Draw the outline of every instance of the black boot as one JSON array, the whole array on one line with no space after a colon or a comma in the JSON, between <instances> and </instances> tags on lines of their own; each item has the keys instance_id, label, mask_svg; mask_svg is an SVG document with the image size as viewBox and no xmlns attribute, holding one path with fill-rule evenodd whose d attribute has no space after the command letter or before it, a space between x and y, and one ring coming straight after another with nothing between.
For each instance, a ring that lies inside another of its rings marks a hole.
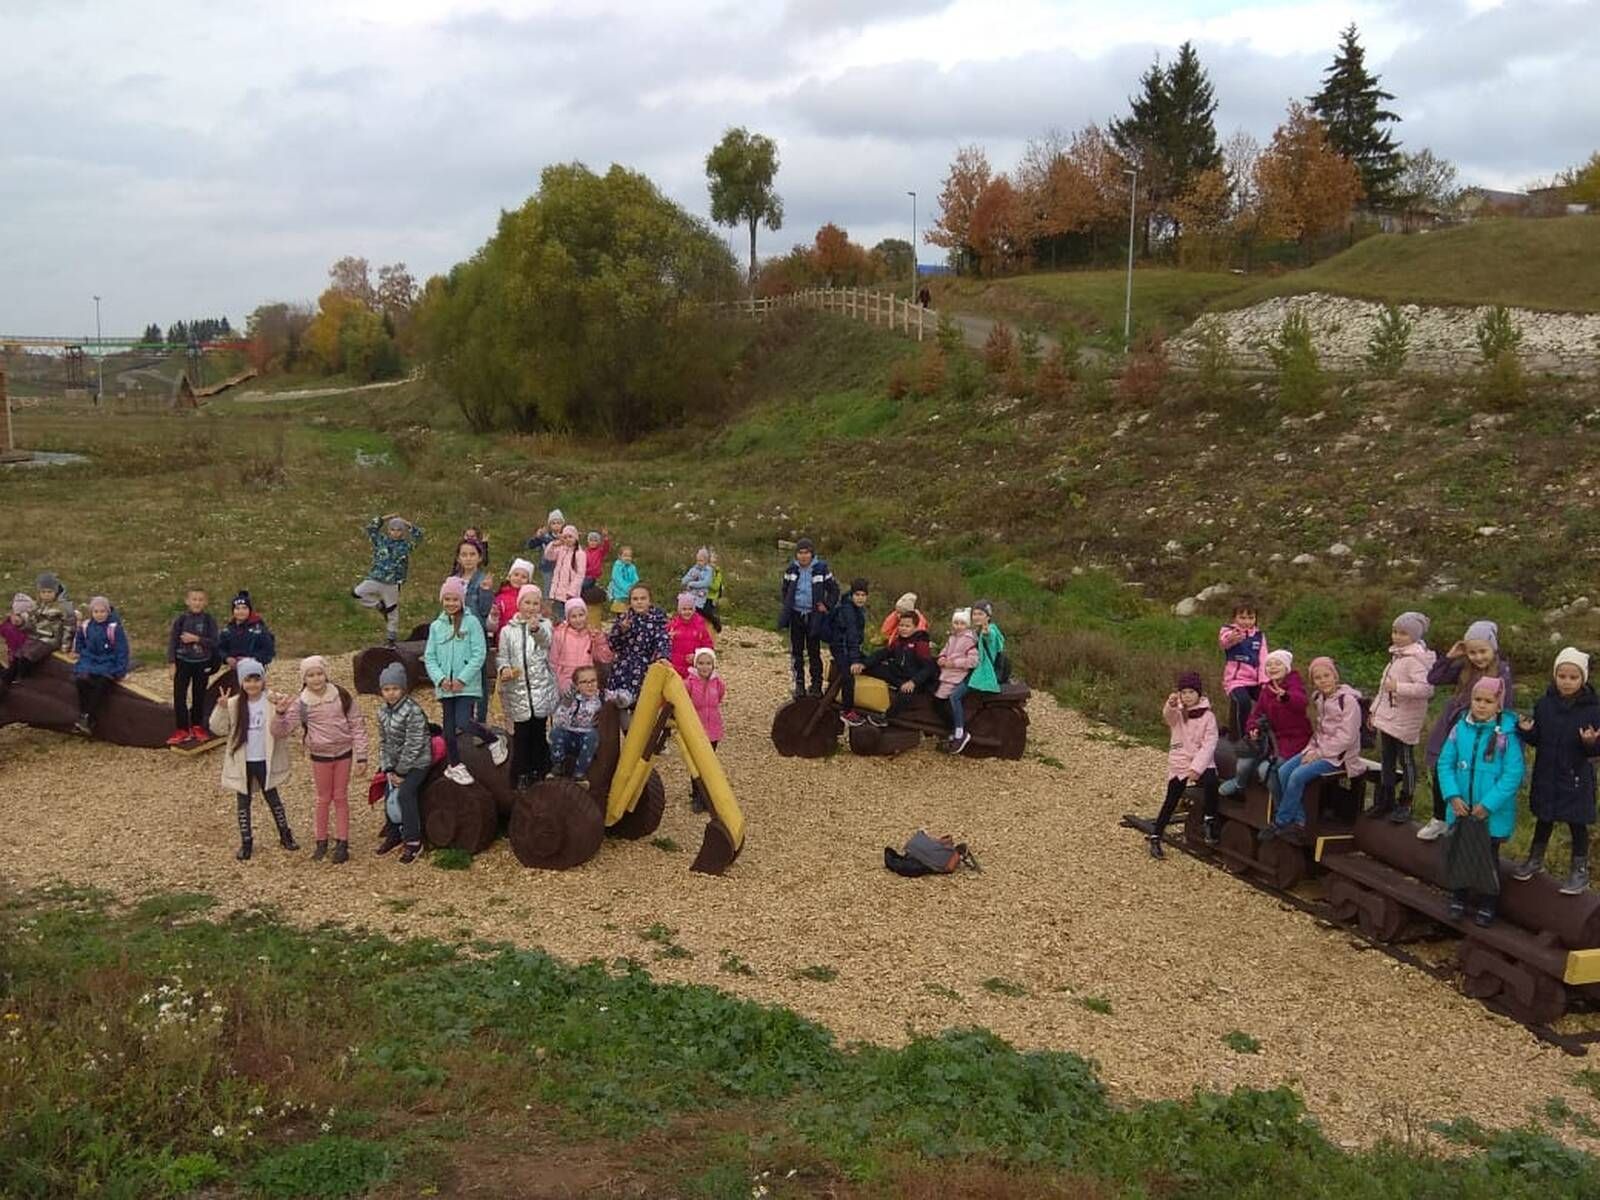
<instances>
[{"instance_id":1,"label":"black boot","mask_svg":"<svg viewBox=\"0 0 1600 1200\"><path fill-rule=\"evenodd\" d=\"M277 829L282 848L288 851L296 851L300 848L294 838L288 822L285 810L280 797L276 794L276 788L267 793L265 798Z\"/></svg>"},{"instance_id":2,"label":"black boot","mask_svg":"<svg viewBox=\"0 0 1600 1200\"><path fill-rule=\"evenodd\" d=\"M1568 879L1559 890L1561 895L1574 896L1581 895L1587 892L1589 888L1589 869L1587 857L1573 857L1571 864L1571 869Z\"/></svg>"},{"instance_id":3,"label":"black boot","mask_svg":"<svg viewBox=\"0 0 1600 1200\"><path fill-rule=\"evenodd\" d=\"M342 864L348 861L349 856L348 849L348 844L346 840L340 839L335 841L331 861L334 864Z\"/></svg>"},{"instance_id":4,"label":"black boot","mask_svg":"<svg viewBox=\"0 0 1600 1200\"><path fill-rule=\"evenodd\" d=\"M1216 846L1220 841L1220 818L1214 815L1208 815L1203 818L1203 840L1207 846Z\"/></svg>"},{"instance_id":5,"label":"black boot","mask_svg":"<svg viewBox=\"0 0 1600 1200\"><path fill-rule=\"evenodd\" d=\"M380 842L375 853L381 856L390 852L402 843L403 838L399 829L392 824L385 825Z\"/></svg>"},{"instance_id":6,"label":"black boot","mask_svg":"<svg viewBox=\"0 0 1600 1200\"><path fill-rule=\"evenodd\" d=\"M1161 836L1154 834L1147 837L1148 850L1150 857L1157 860L1163 860L1165 856Z\"/></svg>"},{"instance_id":7,"label":"black boot","mask_svg":"<svg viewBox=\"0 0 1600 1200\"><path fill-rule=\"evenodd\" d=\"M1521 881L1526 881L1531 879L1542 871L1546 847L1539 845L1534 845L1530 850L1529 856L1523 862L1519 863L1513 868L1511 873L1514 880Z\"/></svg>"},{"instance_id":8,"label":"black boot","mask_svg":"<svg viewBox=\"0 0 1600 1200\"><path fill-rule=\"evenodd\" d=\"M239 861L246 861L251 858L253 850L253 841L247 838L242 841L239 849L236 853L236 859Z\"/></svg>"},{"instance_id":9,"label":"black boot","mask_svg":"<svg viewBox=\"0 0 1600 1200\"><path fill-rule=\"evenodd\" d=\"M327 853L328 843L327 839L316 840L314 851L312 856L312 861L322 861Z\"/></svg>"}]
</instances>

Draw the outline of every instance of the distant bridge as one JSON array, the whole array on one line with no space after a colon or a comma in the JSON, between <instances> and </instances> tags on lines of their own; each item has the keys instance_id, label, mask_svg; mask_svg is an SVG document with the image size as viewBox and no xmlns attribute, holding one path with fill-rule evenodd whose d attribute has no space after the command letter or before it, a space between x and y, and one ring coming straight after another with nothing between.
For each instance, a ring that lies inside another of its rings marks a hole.
<instances>
[{"instance_id":1,"label":"distant bridge","mask_svg":"<svg viewBox=\"0 0 1600 1200\"><path fill-rule=\"evenodd\" d=\"M173 345L164 341L150 341L140 338L128 338L80 336L14 335L0 333L0 349L48 349L61 350L76 348L94 357L112 353L140 352L147 353L167 353L181 350L188 351L247 350L251 344L250 340L237 338L216 339Z\"/></svg>"}]
</instances>

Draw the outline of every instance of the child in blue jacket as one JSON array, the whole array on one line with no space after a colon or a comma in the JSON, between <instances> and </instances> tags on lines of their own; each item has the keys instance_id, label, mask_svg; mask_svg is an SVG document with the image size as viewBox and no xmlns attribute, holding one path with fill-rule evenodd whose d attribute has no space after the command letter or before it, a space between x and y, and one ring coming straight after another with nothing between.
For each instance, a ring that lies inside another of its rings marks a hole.
<instances>
[{"instance_id":1,"label":"child in blue jacket","mask_svg":"<svg viewBox=\"0 0 1600 1200\"><path fill-rule=\"evenodd\" d=\"M1439 784L1445 799L1445 821L1452 832L1458 823L1469 820L1486 821L1495 855L1516 827L1516 798L1524 772L1524 757L1514 714L1504 712L1504 681L1498 676L1484 676L1473 687L1468 714L1458 722L1444 743L1437 767ZM1450 915L1458 920L1475 901L1474 922L1487 927L1495 917L1496 897L1457 890L1451 900Z\"/></svg>"},{"instance_id":2,"label":"child in blue jacket","mask_svg":"<svg viewBox=\"0 0 1600 1200\"><path fill-rule=\"evenodd\" d=\"M839 671L843 682L840 697L843 721L850 726L861 725L865 719L854 707L855 678L865 670L864 646L866 627L865 608L869 598L868 580L859 578L852 581L849 596L832 614L830 648L835 668Z\"/></svg>"},{"instance_id":3,"label":"child in blue jacket","mask_svg":"<svg viewBox=\"0 0 1600 1200\"><path fill-rule=\"evenodd\" d=\"M130 662L130 645L123 625L106 597L97 595L89 601L89 618L79 626L74 639L74 673L79 702L80 714L74 730L87 736L92 734L106 695L114 683L126 676Z\"/></svg>"}]
</instances>

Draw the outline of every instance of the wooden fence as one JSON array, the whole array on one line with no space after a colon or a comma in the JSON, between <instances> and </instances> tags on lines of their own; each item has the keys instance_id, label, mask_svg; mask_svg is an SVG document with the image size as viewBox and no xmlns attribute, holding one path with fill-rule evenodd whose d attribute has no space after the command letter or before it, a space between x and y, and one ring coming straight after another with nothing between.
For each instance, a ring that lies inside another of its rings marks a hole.
<instances>
[{"instance_id":1,"label":"wooden fence","mask_svg":"<svg viewBox=\"0 0 1600 1200\"><path fill-rule=\"evenodd\" d=\"M860 288L810 288L778 296L724 302L721 307L743 317L762 319L769 313L788 308L801 308L833 313L913 337L920 342L938 330L939 313L892 293Z\"/></svg>"}]
</instances>

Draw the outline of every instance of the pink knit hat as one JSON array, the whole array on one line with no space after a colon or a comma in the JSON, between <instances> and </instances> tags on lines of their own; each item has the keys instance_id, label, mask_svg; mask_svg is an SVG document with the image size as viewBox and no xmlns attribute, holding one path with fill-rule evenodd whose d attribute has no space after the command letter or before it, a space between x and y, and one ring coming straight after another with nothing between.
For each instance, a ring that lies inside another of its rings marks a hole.
<instances>
[{"instance_id":1,"label":"pink knit hat","mask_svg":"<svg viewBox=\"0 0 1600 1200\"><path fill-rule=\"evenodd\" d=\"M457 598L464 601L466 588L465 581L457 576L451 576L442 583L438 596L441 601L452 594Z\"/></svg>"},{"instance_id":2,"label":"pink knit hat","mask_svg":"<svg viewBox=\"0 0 1600 1200\"><path fill-rule=\"evenodd\" d=\"M568 523L563 528L561 532L563 538L570 537L576 539L579 533L577 527Z\"/></svg>"},{"instance_id":3,"label":"pink knit hat","mask_svg":"<svg viewBox=\"0 0 1600 1200\"><path fill-rule=\"evenodd\" d=\"M1485 675L1476 682L1472 689L1472 694L1476 695L1481 692L1492 697L1502 708L1504 703L1504 679L1498 675Z\"/></svg>"},{"instance_id":4,"label":"pink knit hat","mask_svg":"<svg viewBox=\"0 0 1600 1200\"><path fill-rule=\"evenodd\" d=\"M686 605L691 606L695 606L697 597L692 593L688 592L682 592L677 595L676 605L679 609Z\"/></svg>"},{"instance_id":5,"label":"pink knit hat","mask_svg":"<svg viewBox=\"0 0 1600 1200\"><path fill-rule=\"evenodd\" d=\"M1320 656L1313 659L1309 665L1309 672L1315 673L1319 667L1324 667L1330 670L1334 673L1336 680L1339 676L1339 671L1337 665L1331 657L1325 656Z\"/></svg>"},{"instance_id":6,"label":"pink knit hat","mask_svg":"<svg viewBox=\"0 0 1600 1200\"><path fill-rule=\"evenodd\" d=\"M517 593L517 602L519 606L526 597L532 596L537 601L542 602L543 597L541 589L536 585L530 583L520 587Z\"/></svg>"},{"instance_id":7,"label":"pink knit hat","mask_svg":"<svg viewBox=\"0 0 1600 1200\"><path fill-rule=\"evenodd\" d=\"M565 601L564 612L566 621L570 624L577 618L587 617L588 607L587 603L580 598L575 597Z\"/></svg>"},{"instance_id":8,"label":"pink knit hat","mask_svg":"<svg viewBox=\"0 0 1600 1200\"><path fill-rule=\"evenodd\" d=\"M302 659L300 665L300 683L304 685L306 675L313 670L320 670L326 675L328 670L325 658L319 655L311 655Z\"/></svg>"}]
</instances>

